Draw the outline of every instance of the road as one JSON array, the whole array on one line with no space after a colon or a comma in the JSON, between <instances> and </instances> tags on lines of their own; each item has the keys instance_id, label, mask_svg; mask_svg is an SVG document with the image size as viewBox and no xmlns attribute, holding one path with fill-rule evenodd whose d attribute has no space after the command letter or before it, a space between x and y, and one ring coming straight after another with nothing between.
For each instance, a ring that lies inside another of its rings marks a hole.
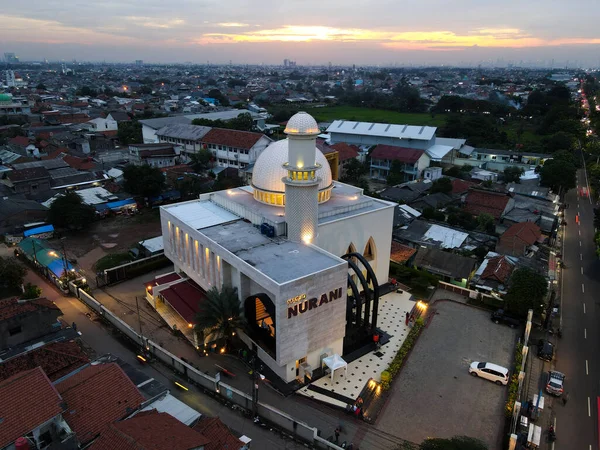
<instances>
[{"instance_id":1,"label":"road","mask_svg":"<svg viewBox=\"0 0 600 450\"><path fill-rule=\"evenodd\" d=\"M573 189L566 194L565 202L569 205L565 217L567 222L563 258L566 266L562 274L562 324L563 336L558 345L556 369L566 374L565 391L569 393L568 403L564 405L559 401L554 402L557 440L554 446L555 450L587 450L598 449L598 400L600 393L600 361L597 356L600 350L600 333L597 326L600 321L600 263L593 240L595 235L593 205L588 197L581 197L579 193L581 187L589 188L584 169L578 171L577 189Z\"/></svg>"},{"instance_id":2,"label":"road","mask_svg":"<svg viewBox=\"0 0 600 450\"><path fill-rule=\"evenodd\" d=\"M29 270L25 281L40 286L43 290L43 295L57 304L64 314L62 319L69 324L75 322L84 342L96 352L98 356L108 353L115 355L162 383L171 390L171 394L203 414L212 417L218 416L229 426L238 433L244 434L252 438L254 448L275 449L300 449L305 447L289 439L285 439L267 429L258 427L241 415L208 396L203 394L191 386L188 392L172 389L171 374L167 369L159 364L149 365L140 365L132 351L113 336L111 330L98 321L89 319L86 315L90 310L75 297L66 297L35 272Z\"/></svg>"}]
</instances>

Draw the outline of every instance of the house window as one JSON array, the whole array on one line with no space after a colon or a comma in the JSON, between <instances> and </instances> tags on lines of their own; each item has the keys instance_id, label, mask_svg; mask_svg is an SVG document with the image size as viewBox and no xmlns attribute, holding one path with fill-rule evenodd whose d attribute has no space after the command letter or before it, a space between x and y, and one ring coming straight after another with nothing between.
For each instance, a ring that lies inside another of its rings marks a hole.
<instances>
[{"instance_id":1,"label":"house window","mask_svg":"<svg viewBox=\"0 0 600 450\"><path fill-rule=\"evenodd\" d=\"M31 186L31 191L37 191L38 187L38 184L33 184L29 185Z\"/></svg>"},{"instance_id":2,"label":"house window","mask_svg":"<svg viewBox=\"0 0 600 450\"><path fill-rule=\"evenodd\" d=\"M19 326L12 328L8 330L9 332L9 336L13 336L22 332L22 328L20 324Z\"/></svg>"}]
</instances>

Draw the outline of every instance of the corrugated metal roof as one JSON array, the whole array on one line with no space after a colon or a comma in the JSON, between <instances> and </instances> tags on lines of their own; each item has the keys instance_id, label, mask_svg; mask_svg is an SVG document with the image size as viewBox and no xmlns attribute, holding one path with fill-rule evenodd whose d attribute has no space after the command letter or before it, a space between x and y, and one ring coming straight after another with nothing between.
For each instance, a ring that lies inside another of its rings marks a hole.
<instances>
[{"instance_id":1,"label":"corrugated metal roof","mask_svg":"<svg viewBox=\"0 0 600 450\"><path fill-rule=\"evenodd\" d=\"M364 135L396 138L401 139L407 139L424 140L428 141L434 137L437 129L436 127L385 124L381 123L359 122L340 120L335 120L327 130L328 133L338 133L358 135Z\"/></svg>"},{"instance_id":2,"label":"corrugated metal roof","mask_svg":"<svg viewBox=\"0 0 600 450\"><path fill-rule=\"evenodd\" d=\"M174 417L184 424L189 426L202 416L200 413L179 400L170 394L166 394L166 395L155 401L141 410L144 411L149 411L154 409L158 411L167 413Z\"/></svg>"},{"instance_id":3,"label":"corrugated metal roof","mask_svg":"<svg viewBox=\"0 0 600 450\"><path fill-rule=\"evenodd\" d=\"M195 229L201 229L234 221L239 219L239 217L209 201L196 201L198 202L186 203L165 207L169 213L185 223Z\"/></svg>"}]
</instances>

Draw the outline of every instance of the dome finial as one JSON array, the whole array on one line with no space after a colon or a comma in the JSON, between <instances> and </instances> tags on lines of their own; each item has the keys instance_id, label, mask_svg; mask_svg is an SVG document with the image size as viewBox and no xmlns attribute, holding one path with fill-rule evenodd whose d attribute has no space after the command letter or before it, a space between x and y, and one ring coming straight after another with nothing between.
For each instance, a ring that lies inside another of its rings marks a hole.
<instances>
[{"instance_id":1,"label":"dome finial","mask_svg":"<svg viewBox=\"0 0 600 450\"><path fill-rule=\"evenodd\" d=\"M294 136L317 136L320 132L319 128L314 118L309 114L305 112L299 112L290 118L284 131L287 135Z\"/></svg>"}]
</instances>

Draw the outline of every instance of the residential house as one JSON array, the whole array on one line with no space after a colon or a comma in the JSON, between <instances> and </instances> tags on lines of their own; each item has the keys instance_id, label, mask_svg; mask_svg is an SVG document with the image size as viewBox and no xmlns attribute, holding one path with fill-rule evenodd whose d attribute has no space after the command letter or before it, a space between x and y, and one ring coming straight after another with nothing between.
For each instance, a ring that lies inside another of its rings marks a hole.
<instances>
[{"instance_id":1,"label":"residential house","mask_svg":"<svg viewBox=\"0 0 600 450\"><path fill-rule=\"evenodd\" d=\"M531 247L540 241L542 237L541 230L539 226L532 222L522 222L520 223L516 223L511 226L501 235L496 248L497 252L504 254L518 257L525 256Z\"/></svg>"},{"instance_id":2,"label":"residential house","mask_svg":"<svg viewBox=\"0 0 600 450\"><path fill-rule=\"evenodd\" d=\"M466 196L464 210L469 213L475 216L478 216L483 213L491 215L494 219L499 220L505 212L511 209L515 201L510 196L505 193L478 189L471 189Z\"/></svg>"},{"instance_id":3,"label":"residential house","mask_svg":"<svg viewBox=\"0 0 600 450\"><path fill-rule=\"evenodd\" d=\"M476 180L484 181L488 181L493 183L497 182L498 178L498 173L480 168L473 168L470 173L471 179Z\"/></svg>"},{"instance_id":4,"label":"residential house","mask_svg":"<svg viewBox=\"0 0 600 450\"><path fill-rule=\"evenodd\" d=\"M51 178L47 170L42 167L33 167L31 168L23 169L6 172L2 179L2 183L6 185L15 194L33 195L41 191L51 190Z\"/></svg>"},{"instance_id":5,"label":"residential house","mask_svg":"<svg viewBox=\"0 0 600 450\"><path fill-rule=\"evenodd\" d=\"M113 422L124 419L132 415L140 406L144 402L144 398L133 383L117 363L105 363L87 366L64 377L55 384L56 389L66 403L65 419L80 441L84 445L92 441Z\"/></svg>"},{"instance_id":6,"label":"residential house","mask_svg":"<svg viewBox=\"0 0 600 450\"><path fill-rule=\"evenodd\" d=\"M558 201L558 195L551 193L549 188L536 185L525 184L517 183L508 183L506 186L506 191L511 194L515 195L517 194L521 195L535 198L557 203Z\"/></svg>"},{"instance_id":7,"label":"residential house","mask_svg":"<svg viewBox=\"0 0 600 450\"><path fill-rule=\"evenodd\" d=\"M332 179L338 181L340 175L340 171L339 152L332 147L328 145L326 141L318 138L316 141L316 146L321 152L325 157L329 165L331 171Z\"/></svg>"},{"instance_id":8,"label":"residential house","mask_svg":"<svg viewBox=\"0 0 600 450\"><path fill-rule=\"evenodd\" d=\"M177 160L177 154L173 144L131 144L129 148L130 155L129 162L134 165L147 165L160 168L176 166Z\"/></svg>"},{"instance_id":9,"label":"residential house","mask_svg":"<svg viewBox=\"0 0 600 450\"><path fill-rule=\"evenodd\" d=\"M409 182L396 186L387 188L379 192L379 194L383 199L399 203L410 203L424 195L431 187L433 183L429 180L425 180L423 181Z\"/></svg>"},{"instance_id":10,"label":"residential house","mask_svg":"<svg viewBox=\"0 0 600 450\"><path fill-rule=\"evenodd\" d=\"M419 248L414 262L414 266L421 270L424 270L439 277L443 281L463 287L467 286L476 265L476 261L472 258L466 257L434 248Z\"/></svg>"},{"instance_id":11,"label":"residential house","mask_svg":"<svg viewBox=\"0 0 600 450\"><path fill-rule=\"evenodd\" d=\"M392 232L395 240L414 248L424 247L453 249L462 247L468 237L468 233L425 221L420 219L415 219L410 224Z\"/></svg>"},{"instance_id":12,"label":"residential house","mask_svg":"<svg viewBox=\"0 0 600 450\"><path fill-rule=\"evenodd\" d=\"M338 165L337 172L340 178L345 175L345 166L351 161L359 158L360 150L357 146L344 143L337 143L328 147L338 152ZM335 181L339 178L334 178Z\"/></svg>"},{"instance_id":13,"label":"residential house","mask_svg":"<svg viewBox=\"0 0 600 450\"><path fill-rule=\"evenodd\" d=\"M422 212L427 208L432 208L436 210L444 208L454 202L455 198L445 193L439 192L435 192L437 193L430 194L420 197L416 201L410 202L410 206L415 209Z\"/></svg>"},{"instance_id":14,"label":"residential house","mask_svg":"<svg viewBox=\"0 0 600 450\"><path fill-rule=\"evenodd\" d=\"M423 172L423 177L425 180L429 180L434 181L443 177L442 171L442 167L427 167Z\"/></svg>"},{"instance_id":15,"label":"residential house","mask_svg":"<svg viewBox=\"0 0 600 450\"><path fill-rule=\"evenodd\" d=\"M507 228L512 224L524 222L532 222L538 225L544 234L551 235L557 226L558 222L559 204L538 198L517 194L502 215L502 222Z\"/></svg>"},{"instance_id":16,"label":"residential house","mask_svg":"<svg viewBox=\"0 0 600 450\"><path fill-rule=\"evenodd\" d=\"M173 117L166 117L140 120L139 122L142 126L143 143L159 143L160 140L156 133L160 129L169 125L176 125L180 124L187 125L191 125L192 119L190 119L185 116L177 116Z\"/></svg>"},{"instance_id":17,"label":"residential house","mask_svg":"<svg viewBox=\"0 0 600 450\"><path fill-rule=\"evenodd\" d=\"M172 144L176 146L181 156L186 159L192 154L196 153L203 147L202 138L212 129L209 127L188 124L173 124L171 125L167 125L156 131L156 135L158 138L158 142Z\"/></svg>"},{"instance_id":18,"label":"residential house","mask_svg":"<svg viewBox=\"0 0 600 450\"><path fill-rule=\"evenodd\" d=\"M176 450L205 450L210 441L201 433L187 426L166 412L159 412L152 410L138 413L129 419L111 423L106 430L103 430L99 438L92 443L89 450L111 450L120 449L153 450L163 449Z\"/></svg>"},{"instance_id":19,"label":"residential house","mask_svg":"<svg viewBox=\"0 0 600 450\"><path fill-rule=\"evenodd\" d=\"M414 260L414 256L417 251L417 249L400 243L393 240L391 244L390 261L391 261L397 264L404 265L411 265Z\"/></svg>"},{"instance_id":20,"label":"residential house","mask_svg":"<svg viewBox=\"0 0 600 450\"><path fill-rule=\"evenodd\" d=\"M52 333L61 328L61 325L58 319L62 315L62 311L51 301L45 298L41 298L30 300L20 300L16 298L0 299L0 350L2 350L35 340Z\"/></svg>"},{"instance_id":21,"label":"residential house","mask_svg":"<svg viewBox=\"0 0 600 450\"><path fill-rule=\"evenodd\" d=\"M48 208L35 201L15 198L0 198L0 234L12 231L16 228L28 223L39 222L44 222L47 216Z\"/></svg>"},{"instance_id":22,"label":"residential house","mask_svg":"<svg viewBox=\"0 0 600 450\"><path fill-rule=\"evenodd\" d=\"M394 228L402 226L407 225L417 218L421 216L421 213L413 208L405 204L401 204L395 208L394 217L394 222L393 224Z\"/></svg>"},{"instance_id":23,"label":"residential house","mask_svg":"<svg viewBox=\"0 0 600 450\"><path fill-rule=\"evenodd\" d=\"M379 144L371 152L370 173L370 177L376 179L385 180L389 176L393 160L402 163L402 171L404 175L404 181L412 181L421 178L423 170L429 166L430 159L424 150L418 149L399 147Z\"/></svg>"},{"instance_id":24,"label":"residential house","mask_svg":"<svg viewBox=\"0 0 600 450\"><path fill-rule=\"evenodd\" d=\"M13 97L11 94L3 93L0 96L0 116L17 115L29 115L31 112L30 105L28 99L24 97Z\"/></svg>"},{"instance_id":25,"label":"residential house","mask_svg":"<svg viewBox=\"0 0 600 450\"><path fill-rule=\"evenodd\" d=\"M12 357L2 356L3 360L0 366L0 381L11 377L23 371L34 369L40 366L50 381L54 382L77 369L89 363L89 359L80 346L75 340L68 341L52 342L40 347L36 345L34 349L29 349Z\"/></svg>"},{"instance_id":26,"label":"residential house","mask_svg":"<svg viewBox=\"0 0 600 450\"><path fill-rule=\"evenodd\" d=\"M476 290L486 293L490 293L499 296L505 295L507 293L509 278L516 267L519 259L489 251L484 260L475 273L471 281L471 287Z\"/></svg>"},{"instance_id":27,"label":"residential house","mask_svg":"<svg viewBox=\"0 0 600 450\"><path fill-rule=\"evenodd\" d=\"M273 140L261 133L250 132L217 128L213 128L201 137L202 145L213 153L217 167L230 168L241 170L245 169L249 165L255 163L258 157L262 152Z\"/></svg>"},{"instance_id":28,"label":"residential house","mask_svg":"<svg viewBox=\"0 0 600 450\"><path fill-rule=\"evenodd\" d=\"M40 366L29 370L24 370L0 382L0 415L1 419L0 430L0 448L5 449L24 448L58 448L66 450L74 450L78 448L77 438L63 417L64 411L64 400L43 371Z\"/></svg>"},{"instance_id":29,"label":"residential house","mask_svg":"<svg viewBox=\"0 0 600 450\"><path fill-rule=\"evenodd\" d=\"M193 429L199 432L209 440L205 447L205 450L247 450L249 447L232 433L226 425L217 417L211 418L204 416L194 425Z\"/></svg>"},{"instance_id":30,"label":"residential house","mask_svg":"<svg viewBox=\"0 0 600 450\"><path fill-rule=\"evenodd\" d=\"M118 126L117 121L109 115L105 118L99 117L88 121L81 125L89 131L95 132L118 131Z\"/></svg>"}]
</instances>

